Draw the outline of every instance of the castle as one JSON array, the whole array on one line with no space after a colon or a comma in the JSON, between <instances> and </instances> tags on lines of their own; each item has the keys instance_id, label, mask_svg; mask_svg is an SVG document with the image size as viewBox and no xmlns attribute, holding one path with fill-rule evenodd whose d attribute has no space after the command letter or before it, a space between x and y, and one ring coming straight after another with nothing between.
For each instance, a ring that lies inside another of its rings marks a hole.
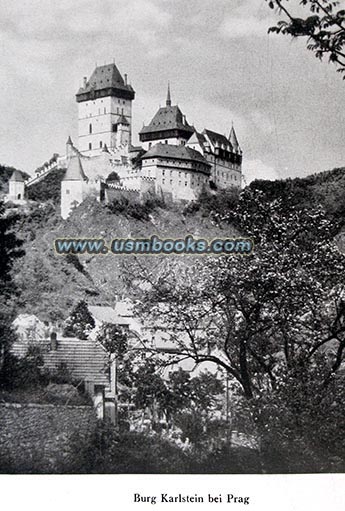
<instances>
[{"instance_id":1,"label":"castle","mask_svg":"<svg viewBox=\"0 0 345 511\"><path fill-rule=\"evenodd\" d=\"M66 154L60 158L57 154L37 171L37 175L25 183L19 172L15 172L10 180L8 200L19 202L24 199L26 187L30 187L56 168L67 168L61 184L61 215L65 220L72 210L88 196L94 196L100 201L109 201L116 196L129 195L141 198L153 192L169 202L194 201L204 188L219 189L240 188L242 179L242 152L233 126L228 137L207 129L200 133L189 123L177 104L173 106L169 84L165 106L159 108L149 124L143 127L139 133L140 146L132 145L132 104L136 93L128 82L126 74L122 77L116 65L112 64L96 67L89 80L85 77L82 86L76 94L78 109L78 148L74 144L69 136L66 146Z\"/></svg>"}]
</instances>

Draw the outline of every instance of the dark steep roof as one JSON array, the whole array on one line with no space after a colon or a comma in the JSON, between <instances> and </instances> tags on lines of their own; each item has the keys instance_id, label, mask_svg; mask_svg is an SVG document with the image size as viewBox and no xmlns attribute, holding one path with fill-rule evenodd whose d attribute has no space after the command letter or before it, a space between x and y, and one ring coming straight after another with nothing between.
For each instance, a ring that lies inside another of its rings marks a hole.
<instances>
[{"instance_id":1,"label":"dark steep roof","mask_svg":"<svg viewBox=\"0 0 345 511\"><path fill-rule=\"evenodd\" d=\"M80 88L77 94L77 100L81 101L88 99L88 93L93 93L99 91L108 91L112 89L116 92L125 92L128 97L132 99L134 98L134 90L131 85L126 84L116 65L113 63L107 65L99 66L94 70L90 78L83 87Z\"/></svg>"},{"instance_id":2,"label":"dark steep roof","mask_svg":"<svg viewBox=\"0 0 345 511\"><path fill-rule=\"evenodd\" d=\"M232 145L235 150L239 151L241 150L234 127L232 126L229 136L229 141L230 141Z\"/></svg>"},{"instance_id":3,"label":"dark steep roof","mask_svg":"<svg viewBox=\"0 0 345 511\"><path fill-rule=\"evenodd\" d=\"M207 167L211 166L200 152L193 149L184 145L175 145L158 143L151 147L142 157L142 159L146 159L158 157L162 158L175 159L201 163Z\"/></svg>"},{"instance_id":4,"label":"dark steep roof","mask_svg":"<svg viewBox=\"0 0 345 511\"><path fill-rule=\"evenodd\" d=\"M70 159L68 163L67 169L63 179L63 181L76 181L85 180L87 179L82 167L79 155L75 155L70 158Z\"/></svg>"},{"instance_id":5,"label":"dark steep roof","mask_svg":"<svg viewBox=\"0 0 345 511\"><path fill-rule=\"evenodd\" d=\"M148 126L144 126L140 132L140 134L151 133L170 130L177 130L191 134L194 132L193 127L188 124L178 106L170 106L160 107Z\"/></svg>"},{"instance_id":6,"label":"dark steep roof","mask_svg":"<svg viewBox=\"0 0 345 511\"><path fill-rule=\"evenodd\" d=\"M204 132L210 140L213 145L225 145L225 147L231 146L230 147L231 151L233 149L232 145L225 135L220 134L207 129L205 129Z\"/></svg>"}]
</instances>

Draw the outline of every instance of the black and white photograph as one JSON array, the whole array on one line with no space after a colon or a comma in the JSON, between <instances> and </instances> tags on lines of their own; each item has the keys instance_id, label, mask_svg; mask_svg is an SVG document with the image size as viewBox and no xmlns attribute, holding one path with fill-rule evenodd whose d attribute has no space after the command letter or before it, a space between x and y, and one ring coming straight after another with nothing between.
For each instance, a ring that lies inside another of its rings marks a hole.
<instances>
[{"instance_id":1,"label":"black and white photograph","mask_svg":"<svg viewBox=\"0 0 345 511\"><path fill-rule=\"evenodd\" d=\"M26 504L25 493L16 495L16 481L22 481L34 510L47 508L33 498L46 480L46 489L63 484L57 494L62 503L68 491L84 495L79 505L85 510L106 506L145 510L155 507L206 509L248 506L256 510L344 509L345 476L345 0L63 0L0 0L1 65L0 192L0 483L17 510Z\"/></svg>"}]
</instances>

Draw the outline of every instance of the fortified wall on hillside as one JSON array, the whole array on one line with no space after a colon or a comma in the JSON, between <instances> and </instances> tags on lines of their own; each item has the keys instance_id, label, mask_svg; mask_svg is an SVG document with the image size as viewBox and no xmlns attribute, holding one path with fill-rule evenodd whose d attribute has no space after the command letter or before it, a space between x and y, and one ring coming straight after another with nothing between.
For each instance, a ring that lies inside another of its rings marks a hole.
<instances>
[{"instance_id":1,"label":"fortified wall on hillside","mask_svg":"<svg viewBox=\"0 0 345 511\"><path fill-rule=\"evenodd\" d=\"M66 154L61 157L57 155L40 169L36 176L25 182L19 172L15 172L11 178L7 200L18 202L25 200L26 189L45 177L55 168L67 168L61 184L61 217L66 218L87 196L94 196L100 201L108 201L119 193L142 197L151 191L168 201L195 201L203 188L217 190L241 187L242 175L242 152L233 125L228 136L206 129L200 133L190 125L178 105L173 105L169 85L165 106L159 108L149 124L143 127L139 133L140 146L133 146L132 141L132 105L136 92L128 82L126 73L123 78L116 65L112 64L97 67L89 79L84 78L83 85L76 94L78 109L78 148L69 137L66 146Z\"/></svg>"}]
</instances>

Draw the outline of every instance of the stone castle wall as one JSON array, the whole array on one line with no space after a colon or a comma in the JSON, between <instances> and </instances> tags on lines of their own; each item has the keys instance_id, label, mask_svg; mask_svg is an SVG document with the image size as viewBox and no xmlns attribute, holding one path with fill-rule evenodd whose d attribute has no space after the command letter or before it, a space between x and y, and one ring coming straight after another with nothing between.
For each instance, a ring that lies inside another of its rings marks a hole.
<instances>
[{"instance_id":1,"label":"stone castle wall","mask_svg":"<svg viewBox=\"0 0 345 511\"><path fill-rule=\"evenodd\" d=\"M41 404L25 404L3 403L0 406L0 473L57 473L78 471L79 458L81 454L81 446L87 445L96 426L96 417L94 408L90 406L82 406Z\"/></svg>"}]
</instances>

